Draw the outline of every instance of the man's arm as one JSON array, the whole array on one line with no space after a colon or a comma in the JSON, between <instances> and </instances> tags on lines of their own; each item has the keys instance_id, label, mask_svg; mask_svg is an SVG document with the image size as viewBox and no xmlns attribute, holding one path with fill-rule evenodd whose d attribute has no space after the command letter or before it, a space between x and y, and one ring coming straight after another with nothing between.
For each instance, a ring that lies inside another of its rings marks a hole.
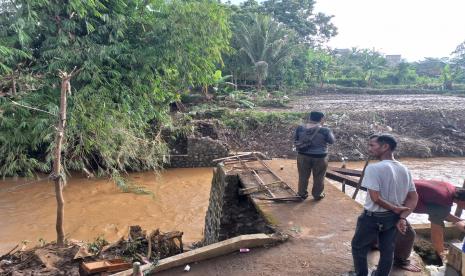
<instances>
[{"instance_id":1,"label":"man's arm","mask_svg":"<svg viewBox=\"0 0 465 276\"><path fill-rule=\"evenodd\" d=\"M456 228L463 232L465 232L465 221L462 220L458 217L454 215L450 214L445 218L445 220L453 223Z\"/></svg>"},{"instance_id":2,"label":"man's arm","mask_svg":"<svg viewBox=\"0 0 465 276\"><path fill-rule=\"evenodd\" d=\"M380 206L385 209L390 210L395 213L398 214L399 214L405 211L407 211L410 209L407 207L401 206L397 206L390 203L384 200L380 195L379 191L368 189L369 195L374 203Z\"/></svg>"},{"instance_id":3,"label":"man's arm","mask_svg":"<svg viewBox=\"0 0 465 276\"><path fill-rule=\"evenodd\" d=\"M301 126L300 126L296 128L294 136L294 145L296 145L298 143L300 130L301 130Z\"/></svg>"},{"instance_id":4,"label":"man's arm","mask_svg":"<svg viewBox=\"0 0 465 276\"><path fill-rule=\"evenodd\" d=\"M409 208L409 210L406 210L401 213L400 212L400 217L405 219L407 217L412 213L416 206L418 201L418 195L416 191L409 191L403 205Z\"/></svg>"},{"instance_id":5,"label":"man's arm","mask_svg":"<svg viewBox=\"0 0 465 276\"><path fill-rule=\"evenodd\" d=\"M335 142L335 138L333 133L331 129L328 128L327 140L325 141L329 144L333 144Z\"/></svg>"},{"instance_id":6,"label":"man's arm","mask_svg":"<svg viewBox=\"0 0 465 276\"><path fill-rule=\"evenodd\" d=\"M399 214L400 218L396 225L396 226L400 233L405 235L407 230L407 222L406 217L407 217L412 213L416 206L418 201L418 195L416 191L409 191L407 195L406 199L404 202L404 206L411 209L409 209L404 211Z\"/></svg>"}]
</instances>

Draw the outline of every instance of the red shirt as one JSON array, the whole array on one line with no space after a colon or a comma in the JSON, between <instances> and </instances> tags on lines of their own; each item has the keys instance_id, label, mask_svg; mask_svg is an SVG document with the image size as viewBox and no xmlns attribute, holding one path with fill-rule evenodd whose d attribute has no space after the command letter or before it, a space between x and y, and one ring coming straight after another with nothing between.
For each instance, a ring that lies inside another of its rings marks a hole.
<instances>
[{"instance_id":1,"label":"red shirt","mask_svg":"<svg viewBox=\"0 0 465 276\"><path fill-rule=\"evenodd\" d=\"M455 191L455 186L450 183L442 181L430 180L414 180L415 187L418 194L418 202L416 207L413 213L427 213L426 204L431 204L440 205L446 207L452 207Z\"/></svg>"}]
</instances>

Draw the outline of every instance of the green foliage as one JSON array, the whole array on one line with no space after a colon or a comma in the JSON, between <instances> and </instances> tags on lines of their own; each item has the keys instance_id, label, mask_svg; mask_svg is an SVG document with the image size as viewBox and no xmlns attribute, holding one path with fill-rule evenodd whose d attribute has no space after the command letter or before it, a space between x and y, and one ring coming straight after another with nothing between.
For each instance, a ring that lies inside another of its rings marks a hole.
<instances>
[{"instance_id":1,"label":"green foliage","mask_svg":"<svg viewBox=\"0 0 465 276\"><path fill-rule=\"evenodd\" d=\"M137 185L133 183L122 177L119 173L115 171L112 175L112 179L118 188L122 191L126 193L132 193L144 195L150 195L154 198L154 195L152 191L148 190L145 188Z\"/></svg>"},{"instance_id":2,"label":"green foliage","mask_svg":"<svg viewBox=\"0 0 465 276\"><path fill-rule=\"evenodd\" d=\"M214 1L206 0L190 2L178 0L167 2L138 0L129 2L120 0L98 1L84 1L72 0L66 3L54 0L41 0L37 1L17 0L8 20L1 20L1 30L8 29L6 40L15 42L8 47L34 55L22 55L16 61L27 66L33 89L20 85L20 92L36 91L32 93L20 93L14 100L28 106L38 107L56 115L58 108L60 82L57 74L59 70L68 71L75 67L82 71L71 80L72 92L68 104L68 118L65 143L63 151L65 168L76 170L86 168L95 170L100 174L111 175L116 171L158 169L162 166L167 148L159 134L164 125L169 124L168 104L179 99L179 93L190 87L211 83L218 64L222 63L222 53L229 50L228 45L230 33L226 8ZM31 174L35 171L49 171L52 157L54 125L57 117L13 105L9 101L2 99L0 105L0 175ZM0 82L8 80L9 76L1 72ZM19 63L7 66L13 69Z\"/></svg>"},{"instance_id":3,"label":"green foliage","mask_svg":"<svg viewBox=\"0 0 465 276\"><path fill-rule=\"evenodd\" d=\"M109 244L109 242L101 235L102 236L98 236L93 242L87 244L88 251L91 253L95 254L99 253L101 249L105 246Z\"/></svg>"},{"instance_id":4,"label":"green foliage","mask_svg":"<svg viewBox=\"0 0 465 276\"><path fill-rule=\"evenodd\" d=\"M326 80L328 75L332 69L333 64L333 60L332 56L328 53L322 50L315 50L309 49L307 55L308 65L309 69L307 70L308 78L311 82L319 83L321 87Z\"/></svg>"},{"instance_id":5,"label":"green foliage","mask_svg":"<svg viewBox=\"0 0 465 276\"><path fill-rule=\"evenodd\" d=\"M277 21L284 24L287 27L297 32L299 40L302 42L312 44L320 44L329 40L329 39L337 34L337 28L330 21L333 16L328 16L322 13L315 13L314 8L315 4L315 0L268 0L263 2L263 12L270 15Z\"/></svg>"},{"instance_id":6,"label":"green foliage","mask_svg":"<svg viewBox=\"0 0 465 276\"><path fill-rule=\"evenodd\" d=\"M237 73L246 79L250 77L256 81L257 89L261 90L262 82L269 76L275 77L285 64L289 63L291 59L296 46L293 40L294 33L283 26L274 21L271 17L258 14L250 14L248 19L243 22L238 22L234 29L234 44L238 50L233 58L233 64L243 63L241 67L243 71Z\"/></svg>"}]
</instances>

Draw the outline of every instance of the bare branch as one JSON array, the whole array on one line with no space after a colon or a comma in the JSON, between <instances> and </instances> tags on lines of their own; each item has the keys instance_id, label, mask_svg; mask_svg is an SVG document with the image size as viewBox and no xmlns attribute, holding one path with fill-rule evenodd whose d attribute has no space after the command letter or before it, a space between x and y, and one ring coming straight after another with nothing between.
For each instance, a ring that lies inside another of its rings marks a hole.
<instances>
[{"instance_id":1,"label":"bare branch","mask_svg":"<svg viewBox=\"0 0 465 276\"><path fill-rule=\"evenodd\" d=\"M24 105L21 104L12 100L10 100L12 103L18 106L33 110L46 113L51 115L55 117L58 116L47 111L32 107Z\"/></svg>"}]
</instances>

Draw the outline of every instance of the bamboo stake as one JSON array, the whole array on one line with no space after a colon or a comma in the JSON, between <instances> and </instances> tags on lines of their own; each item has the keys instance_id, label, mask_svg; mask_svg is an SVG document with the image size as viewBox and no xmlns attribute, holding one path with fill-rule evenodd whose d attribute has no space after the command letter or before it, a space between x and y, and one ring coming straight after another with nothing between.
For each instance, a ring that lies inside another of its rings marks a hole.
<instances>
[{"instance_id":1,"label":"bamboo stake","mask_svg":"<svg viewBox=\"0 0 465 276\"><path fill-rule=\"evenodd\" d=\"M368 165L370 160L369 156L366 160L363 170L356 188L353 194L352 199L355 199L361 186L362 180L363 180L366 168Z\"/></svg>"},{"instance_id":2,"label":"bamboo stake","mask_svg":"<svg viewBox=\"0 0 465 276\"><path fill-rule=\"evenodd\" d=\"M342 182L342 184L341 189L344 194L345 192L345 190L346 186L345 188L346 184L344 179ZM345 169L346 168L346 164L344 156L342 159L343 162L341 168Z\"/></svg>"}]
</instances>

